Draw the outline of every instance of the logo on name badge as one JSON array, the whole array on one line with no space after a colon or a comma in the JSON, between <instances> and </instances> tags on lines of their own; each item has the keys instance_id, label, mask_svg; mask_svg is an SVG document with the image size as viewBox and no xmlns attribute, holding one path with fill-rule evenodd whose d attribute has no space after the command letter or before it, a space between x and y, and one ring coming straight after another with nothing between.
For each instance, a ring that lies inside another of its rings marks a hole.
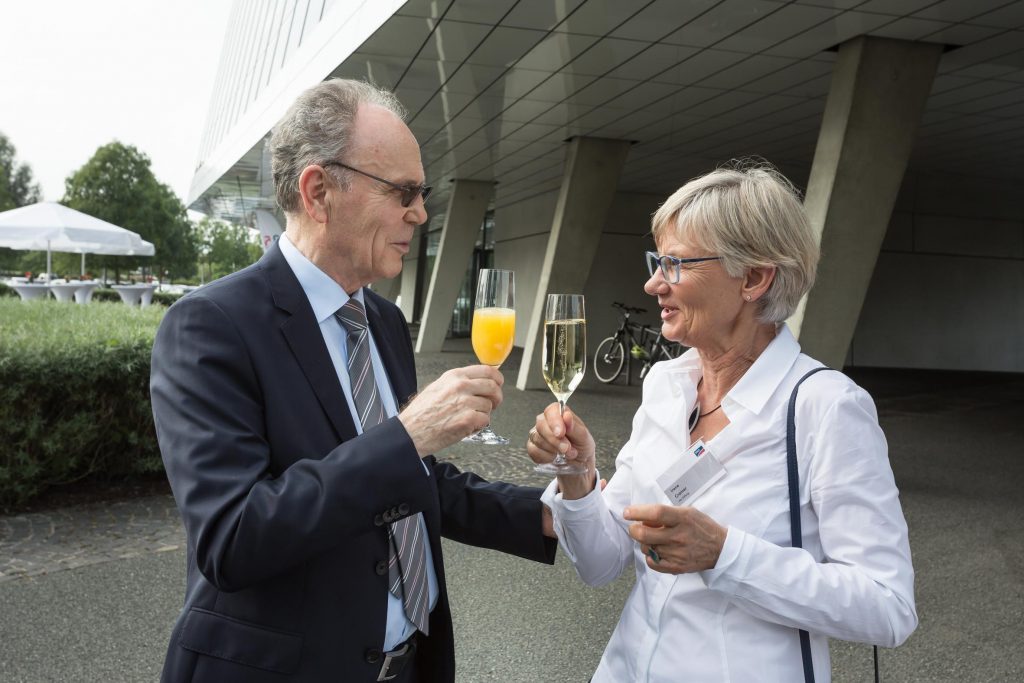
<instances>
[{"instance_id":1,"label":"logo on name badge","mask_svg":"<svg viewBox=\"0 0 1024 683\"><path fill-rule=\"evenodd\" d=\"M725 468L716 457L714 450L706 447L701 439L688 448L682 456L673 460L666 469L655 479L673 505L688 504L726 474Z\"/></svg>"}]
</instances>

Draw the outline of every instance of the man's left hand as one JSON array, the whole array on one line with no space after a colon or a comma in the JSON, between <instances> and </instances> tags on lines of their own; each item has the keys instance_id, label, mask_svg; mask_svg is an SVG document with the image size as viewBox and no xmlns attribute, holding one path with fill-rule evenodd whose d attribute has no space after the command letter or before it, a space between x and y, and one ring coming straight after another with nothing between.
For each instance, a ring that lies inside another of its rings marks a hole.
<instances>
[{"instance_id":1,"label":"man's left hand","mask_svg":"<svg viewBox=\"0 0 1024 683\"><path fill-rule=\"evenodd\" d=\"M713 568L717 562L726 539L727 529L699 510L694 507L649 504L628 506L623 513L624 520L636 522L629 527L629 535L641 545L641 551L646 555L647 567L659 572L677 574L701 571Z\"/></svg>"}]
</instances>

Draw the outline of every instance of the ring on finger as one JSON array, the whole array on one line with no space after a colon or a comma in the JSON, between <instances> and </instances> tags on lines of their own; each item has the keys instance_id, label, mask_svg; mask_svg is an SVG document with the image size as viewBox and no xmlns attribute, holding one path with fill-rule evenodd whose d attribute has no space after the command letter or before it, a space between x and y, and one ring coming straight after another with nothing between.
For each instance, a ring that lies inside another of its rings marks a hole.
<instances>
[{"instance_id":1,"label":"ring on finger","mask_svg":"<svg viewBox=\"0 0 1024 683\"><path fill-rule=\"evenodd\" d=\"M650 558L655 564L660 563L661 558L656 549L652 544L648 549L647 554Z\"/></svg>"}]
</instances>

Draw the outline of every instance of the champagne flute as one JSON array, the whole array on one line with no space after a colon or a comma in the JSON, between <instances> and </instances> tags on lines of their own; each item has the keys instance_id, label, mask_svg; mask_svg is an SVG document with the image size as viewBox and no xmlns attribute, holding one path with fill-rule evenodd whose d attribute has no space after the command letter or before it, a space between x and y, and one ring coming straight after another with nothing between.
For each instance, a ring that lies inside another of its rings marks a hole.
<instances>
[{"instance_id":1,"label":"champagne flute","mask_svg":"<svg viewBox=\"0 0 1024 683\"><path fill-rule=\"evenodd\" d=\"M565 403L583 379L586 363L586 326L583 295L573 294L549 294L546 301L544 342L542 353L543 376L548 386L559 403L560 413L564 413ZM558 475L586 473L586 468L579 464L566 462L565 455L559 452L553 462L536 466L535 472Z\"/></svg>"},{"instance_id":2,"label":"champagne flute","mask_svg":"<svg viewBox=\"0 0 1024 683\"><path fill-rule=\"evenodd\" d=\"M506 360L513 347L515 327L514 292L514 275L512 271L492 269L480 269L471 332L473 349L482 364L498 367ZM462 440L493 445L504 445L509 443L508 439L497 434L489 426Z\"/></svg>"}]
</instances>

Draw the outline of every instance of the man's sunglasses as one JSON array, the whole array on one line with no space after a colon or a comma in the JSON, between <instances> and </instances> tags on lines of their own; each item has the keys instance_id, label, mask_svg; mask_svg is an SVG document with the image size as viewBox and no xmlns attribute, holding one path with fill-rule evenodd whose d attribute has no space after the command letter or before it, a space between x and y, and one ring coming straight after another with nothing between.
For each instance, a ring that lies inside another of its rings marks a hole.
<instances>
[{"instance_id":1,"label":"man's sunglasses","mask_svg":"<svg viewBox=\"0 0 1024 683\"><path fill-rule=\"evenodd\" d=\"M357 173L375 180L388 186L400 193L401 201L401 206L406 208L410 206L417 196L421 196L424 202L425 202L433 187L426 185L403 185L392 182L371 174L338 161L331 160L324 163L324 166L334 165Z\"/></svg>"}]
</instances>

